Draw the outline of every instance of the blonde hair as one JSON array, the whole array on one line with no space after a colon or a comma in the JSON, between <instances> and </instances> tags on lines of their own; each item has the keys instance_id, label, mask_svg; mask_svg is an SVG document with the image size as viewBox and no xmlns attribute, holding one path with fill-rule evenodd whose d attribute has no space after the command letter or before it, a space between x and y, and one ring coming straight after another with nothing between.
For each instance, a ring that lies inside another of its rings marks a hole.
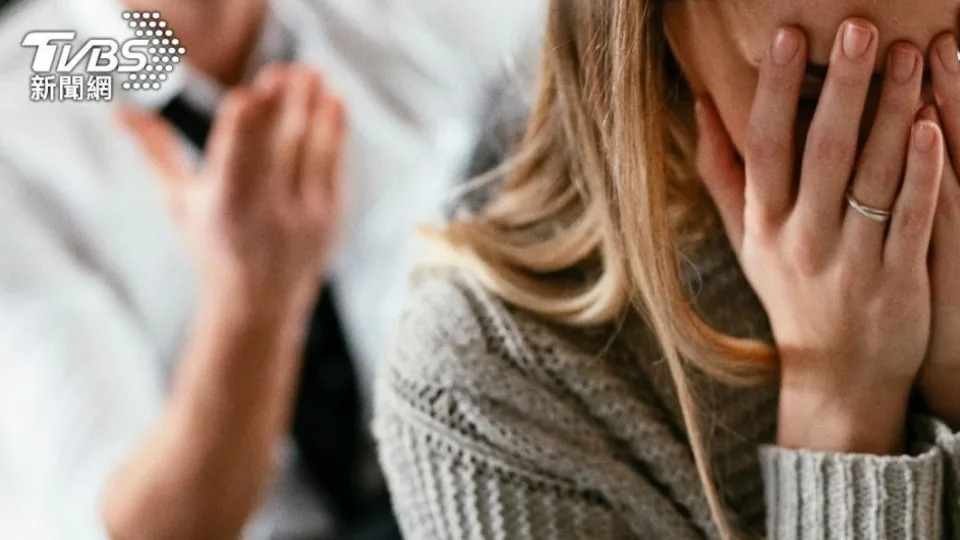
<instances>
[{"instance_id":1,"label":"blonde hair","mask_svg":"<svg viewBox=\"0 0 960 540\"><path fill-rule=\"evenodd\" d=\"M730 337L713 330L694 312L680 276L678 260L682 246L719 224L693 165L692 95L670 53L663 30L662 0L551 0L537 97L525 134L514 155L502 171L504 179L494 199L476 214L455 218L445 230L432 233L445 249L445 260L469 269L490 291L514 305L554 321L573 326L599 325L618 321L632 309L640 313L657 337L677 390L697 466L715 522L723 538L734 536L712 477L708 454L702 437L687 371L690 365L727 384L752 384L769 376L776 364L774 351L764 343ZM574 274L581 285L572 287L568 278Z\"/></svg>"}]
</instances>

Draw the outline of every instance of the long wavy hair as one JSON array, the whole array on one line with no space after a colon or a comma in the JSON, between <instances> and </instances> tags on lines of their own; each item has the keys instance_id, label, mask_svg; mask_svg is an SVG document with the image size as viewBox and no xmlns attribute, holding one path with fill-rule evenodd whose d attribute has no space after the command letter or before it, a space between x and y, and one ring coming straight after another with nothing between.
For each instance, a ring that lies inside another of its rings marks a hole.
<instances>
[{"instance_id":1,"label":"long wavy hair","mask_svg":"<svg viewBox=\"0 0 960 540\"><path fill-rule=\"evenodd\" d=\"M523 138L511 159L495 173L503 179L494 198L480 210L454 218L446 229L428 232L443 249L445 261L468 269L492 292L511 304L550 320L572 326L592 326L618 322L631 310L641 314L657 337L678 393L694 457L718 531L725 538L734 536L713 479L708 455L698 422L688 372L692 366L725 383L743 385L768 379L776 366L775 350L762 342L729 337L711 328L695 312L681 278L679 261L683 246L721 225L693 165L696 140L693 118L693 97L668 46L663 23L663 0L550 0L538 92ZM571 288L570 275L579 277Z\"/></svg>"}]
</instances>

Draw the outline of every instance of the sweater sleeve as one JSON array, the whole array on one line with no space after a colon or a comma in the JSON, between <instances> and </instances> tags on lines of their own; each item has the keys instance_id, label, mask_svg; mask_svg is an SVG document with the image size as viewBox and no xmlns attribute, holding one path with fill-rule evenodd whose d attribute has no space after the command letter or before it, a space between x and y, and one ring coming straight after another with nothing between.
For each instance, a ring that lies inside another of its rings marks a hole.
<instances>
[{"instance_id":1,"label":"sweater sleeve","mask_svg":"<svg viewBox=\"0 0 960 540\"><path fill-rule=\"evenodd\" d=\"M775 446L763 446L760 450L760 461L765 490L768 537L781 539L838 538L941 538L945 519L942 503L945 486L944 453L930 434L913 444L913 453L902 456L880 456L860 454L827 453L787 449Z\"/></svg>"},{"instance_id":2,"label":"sweater sleeve","mask_svg":"<svg viewBox=\"0 0 960 540\"><path fill-rule=\"evenodd\" d=\"M952 429L945 423L931 417L920 416L916 423L918 435L922 440L932 441L943 453L945 457L944 468L944 520L945 532L944 537L956 540L960 540L960 434Z\"/></svg>"}]
</instances>

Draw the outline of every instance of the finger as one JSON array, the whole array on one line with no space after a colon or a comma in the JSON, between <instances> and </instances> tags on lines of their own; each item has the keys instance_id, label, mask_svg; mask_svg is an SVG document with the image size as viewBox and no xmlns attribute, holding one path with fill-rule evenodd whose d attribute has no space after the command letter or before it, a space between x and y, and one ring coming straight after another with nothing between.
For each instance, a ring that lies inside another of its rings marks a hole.
<instances>
[{"instance_id":1,"label":"finger","mask_svg":"<svg viewBox=\"0 0 960 540\"><path fill-rule=\"evenodd\" d=\"M345 128L345 114L341 100L337 96L327 93L320 96L320 102L314 111L310 134L308 135L302 183L305 196L325 210L336 220L341 202L341 185L340 180Z\"/></svg>"},{"instance_id":2,"label":"finger","mask_svg":"<svg viewBox=\"0 0 960 540\"><path fill-rule=\"evenodd\" d=\"M167 182L177 182L184 181L191 176L190 169L181 151L179 139L173 127L160 117L156 115L128 108L122 108L118 114L118 120L134 137L147 156L150 162Z\"/></svg>"},{"instance_id":3,"label":"finger","mask_svg":"<svg viewBox=\"0 0 960 540\"><path fill-rule=\"evenodd\" d=\"M942 260L947 259L960 261L960 259L951 255L957 252L957 244L960 240L960 195L960 181L955 168L949 159L948 144L944 150L945 160L936 211L932 241L934 259L942 265ZM927 106L918 114L918 118L928 120L943 126L934 106Z\"/></svg>"},{"instance_id":4,"label":"finger","mask_svg":"<svg viewBox=\"0 0 960 540\"><path fill-rule=\"evenodd\" d=\"M798 211L804 219L828 230L838 228L845 206L843 202L851 176L857 150L860 126L877 53L877 30L870 22L863 19L851 19L841 24L830 58L830 65L823 91L806 140L798 201Z\"/></svg>"},{"instance_id":5,"label":"finger","mask_svg":"<svg viewBox=\"0 0 960 540\"><path fill-rule=\"evenodd\" d=\"M908 155L906 173L902 189L895 204L886 248L885 259L887 267L902 269L907 265L917 264L926 265L944 162L943 132L936 123L924 119L915 123L911 137L911 144Z\"/></svg>"},{"instance_id":6,"label":"finger","mask_svg":"<svg viewBox=\"0 0 960 540\"><path fill-rule=\"evenodd\" d=\"M954 169L960 169L960 61L958 57L957 40L952 34L948 33L940 36L936 39L930 49L929 61L931 70L932 88L936 103L941 113L942 124L950 156Z\"/></svg>"},{"instance_id":7,"label":"finger","mask_svg":"<svg viewBox=\"0 0 960 540\"><path fill-rule=\"evenodd\" d=\"M259 90L268 91L277 90L284 82L293 68L291 65L282 63L275 63L267 66L260 70L254 82L254 86Z\"/></svg>"},{"instance_id":8,"label":"finger","mask_svg":"<svg viewBox=\"0 0 960 540\"><path fill-rule=\"evenodd\" d=\"M306 144L306 140L311 128L311 121L319 94L320 79L313 71L301 70L290 70L282 96L278 122L275 129L273 139L273 151L275 158L275 176L277 184L276 188L288 193L300 193L301 166Z\"/></svg>"},{"instance_id":9,"label":"finger","mask_svg":"<svg viewBox=\"0 0 960 540\"><path fill-rule=\"evenodd\" d=\"M745 181L744 168L739 158L713 102L707 95L697 100L696 107L696 114L699 136L697 151L697 165L701 176L719 211L729 238L735 248L738 252L743 240Z\"/></svg>"},{"instance_id":10,"label":"finger","mask_svg":"<svg viewBox=\"0 0 960 540\"><path fill-rule=\"evenodd\" d=\"M239 89L231 92L220 107L212 129L207 162L207 177L223 182L226 197L247 200L254 196L269 167L266 145L266 132L278 99L277 95L246 89Z\"/></svg>"},{"instance_id":11,"label":"finger","mask_svg":"<svg viewBox=\"0 0 960 540\"><path fill-rule=\"evenodd\" d=\"M946 160L938 197L937 208L934 223L933 241L934 251L950 257L956 268L960 271L960 257L957 257L958 247L960 243L960 179L957 174L956 169L950 162ZM953 274L960 276L960 272Z\"/></svg>"},{"instance_id":12,"label":"finger","mask_svg":"<svg viewBox=\"0 0 960 540\"><path fill-rule=\"evenodd\" d=\"M773 39L767 55L762 62L756 96L752 108L745 154L747 182L745 200L751 214L755 213L768 222L783 218L793 205L794 188L793 184L795 156L795 126L807 55L806 36L797 28L781 28Z\"/></svg>"},{"instance_id":13,"label":"finger","mask_svg":"<svg viewBox=\"0 0 960 540\"><path fill-rule=\"evenodd\" d=\"M859 163L850 192L857 201L873 208L888 210L892 208L902 181L911 132L920 98L923 71L921 54L914 46L907 43L899 43L889 49L885 80L877 115ZM882 252L887 229L856 215L856 210L848 206L844 220L845 235L851 250L858 252L862 257L876 261Z\"/></svg>"}]
</instances>

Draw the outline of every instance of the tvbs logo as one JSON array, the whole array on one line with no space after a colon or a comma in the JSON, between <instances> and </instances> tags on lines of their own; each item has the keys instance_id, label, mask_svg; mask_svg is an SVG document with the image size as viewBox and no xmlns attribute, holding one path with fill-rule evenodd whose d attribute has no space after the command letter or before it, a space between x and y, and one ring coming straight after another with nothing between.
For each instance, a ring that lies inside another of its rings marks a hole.
<instances>
[{"instance_id":1,"label":"tvbs logo","mask_svg":"<svg viewBox=\"0 0 960 540\"><path fill-rule=\"evenodd\" d=\"M159 90L186 52L179 40L157 12L124 12L122 16L132 30L133 37L124 41L107 38L93 38L77 45L75 31L35 31L26 33L21 46L35 49L31 70L36 74L31 77L31 101L86 101L109 100L113 98L113 83L115 78L123 79L122 88L126 90Z\"/></svg>"}]
</instances>

